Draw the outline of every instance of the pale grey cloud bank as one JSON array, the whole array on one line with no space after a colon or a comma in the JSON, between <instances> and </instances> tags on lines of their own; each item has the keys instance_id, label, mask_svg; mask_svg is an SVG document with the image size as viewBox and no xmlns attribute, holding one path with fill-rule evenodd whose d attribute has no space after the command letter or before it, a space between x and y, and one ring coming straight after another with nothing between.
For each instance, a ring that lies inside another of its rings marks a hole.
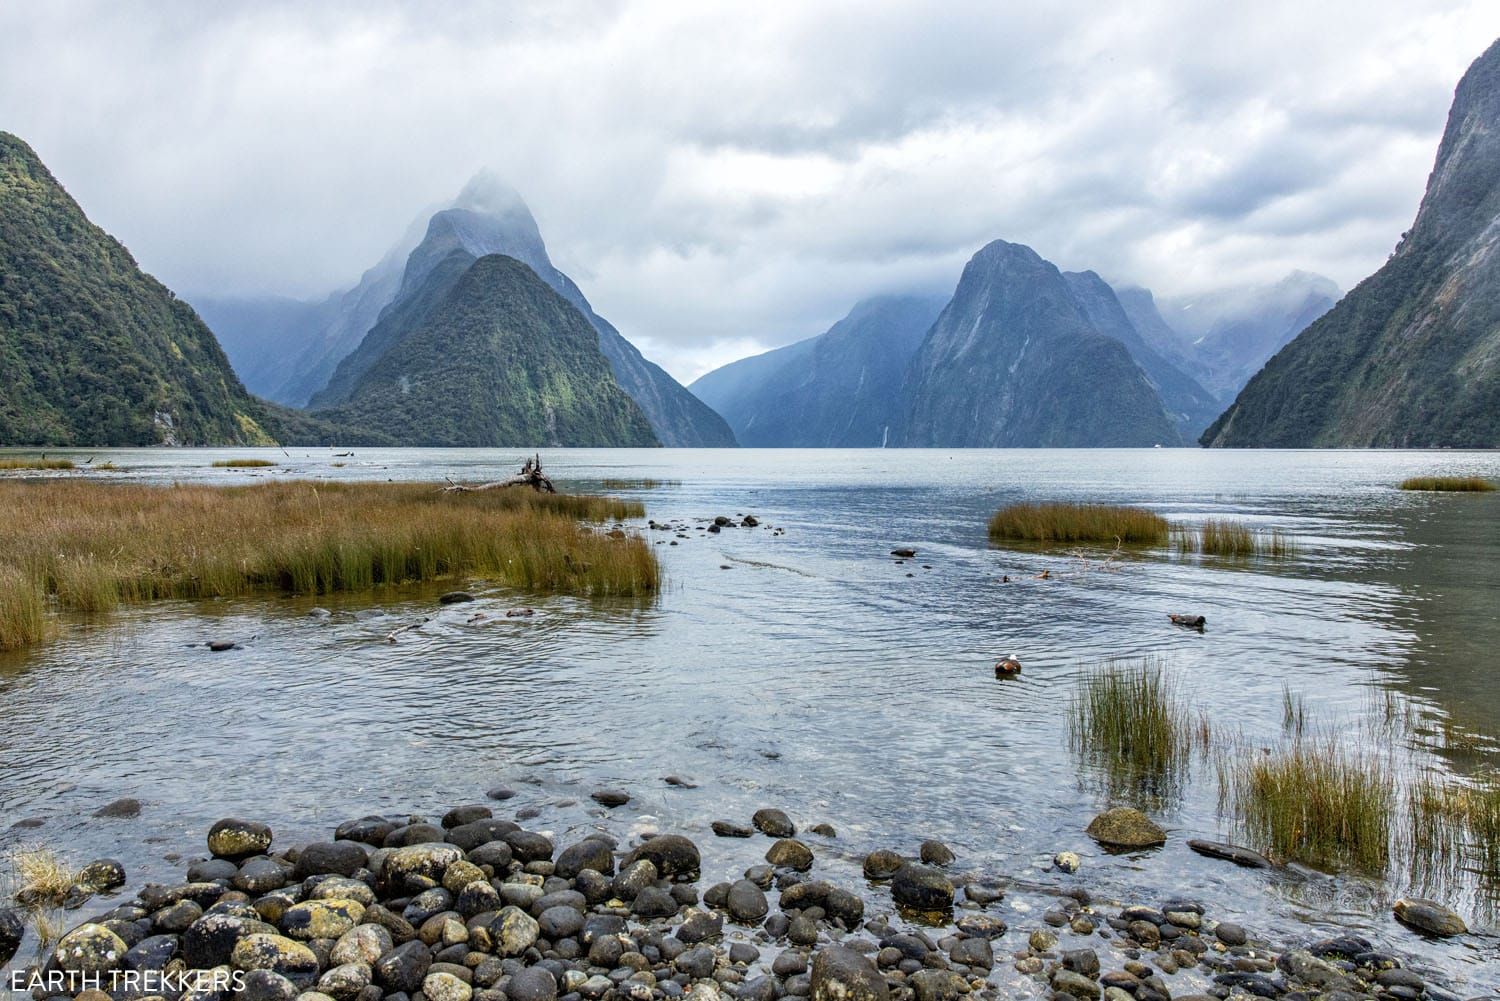
<instances>
[{"instance_id":1,"label":"pale grey cloud bank","mask_svg":"<svg viewBox=\"0 0 1500 1001\"><path fill-rule=\"evenodd\" d=\"M1347 288L1377 267L1414 216L1457 77L1500 31L1500 5L1490 0L1210 3L506 3L0 3L0 126L27 139L96 221L124 241L147 269L183 293L317 295L354 282L425 208L451 198L477 169L492 168L528 198L557 262L624 333L684 380L738 355L820 332L861 295L952 286L965 259L991 238L1026 242L1059 264L1173 294L1275 278L1295 268L1325 273Z\"/></svg>"}]
</instances>

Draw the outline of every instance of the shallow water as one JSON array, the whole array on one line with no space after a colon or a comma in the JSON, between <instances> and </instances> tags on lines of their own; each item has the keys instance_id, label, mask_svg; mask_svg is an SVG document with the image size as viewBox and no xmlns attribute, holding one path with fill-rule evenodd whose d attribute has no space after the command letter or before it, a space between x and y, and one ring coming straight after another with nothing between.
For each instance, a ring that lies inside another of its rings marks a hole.
<instances>
[{"instance_id":1,"label":"shallow water","mask_svg":"<svg viewBox=\"0 0 1500 1001\"><path fill-rule=\"evenodd\" d=\"M49 646L0 660L0 844L41 840L81 859L106 853L128 863L133 887L173 871L163 854L196 850L209 823L228 814L269 820L282 841L324 835L339 821L373 811L435 813L502 783L522 790L512 804L544 807L536 826L561 835L598 821L587 792L606 784L632 792L619 823L688 830L710 853L705 878L724 878L753 858L753 844L718 842L706 824L776 804L803 824L831 821L848 860L880 845L912 850L926 836L948 841L966 868L1046 884L1063 882L1045 863L1063 848L1085 856L1079 879L1097 893L1135 901L1199 895L1214 915L1295 938L1329 926L1356 926L1390 949L1417 952L1463 987L1500 985L1500 949L1489 932L1446 944L1422 943L1389 919L1389 900L1416 886L1402 873L1391 880L1243 871L1190 853L1188 836L1228 837L1212 765L1199 760L1182 792L1159 806L1171 840L1159 852L1106 856L1081 831L1103 802L1100 780L1069 751L1068 704L1078 668L1116 657L1158 657L1220 734L1255 748L1282 740L1282 685L1305 695L1316 720L1353 740L1384 713L1387 690L1417 726L1388 740L1452 745L1413 752L1412 765L1464 772L1495 765L1500 703L1493 680L1500 616L1500 495L1422 495L1393 489L1404 476L1427 473L1500 475L1500 453L1433 452L553 450L544 459L564 488L598 490L604 477L665 480L658 488L615 491L642 498L652 519L692 521L688 539L650 531L669 583L658 601L642 605L598 604L484 588L477 604L437 607L432 587L352 600L269 599L156 605L69 627ZM1119 558L990 548L983 526L996 506L1024 498L1144 503L1175 520L1227 515L1293 533L1301 549L1293 560L1235 564L1160 553ZM233 451L96 451L123 467L116 480L253 482L274 478L477 480L514 470L520 457L511 451L361 450L348 459L298 449L275 470L211 469ZM1495 928L1495 900L1465 881L1436 888L1476 926ZM127 794L146 803L137 820L90 820L94 808ZM768 527L701 533L698 519L752 512ZM996 681L991 665L1010 652L1026 665L1020 679ZM1170 626L1167 611L1206 614L1203 635ZM215 655L200 644L211 637L239 640L240 649ZM503 619L518 604L538 610L532 619ZM38 830L5 830L28 817L46 819ZM695 790L664 785L669 773L692 779ZM896 545L918 548L916 560L893 560Z\"/></svg>"}]
</instances>

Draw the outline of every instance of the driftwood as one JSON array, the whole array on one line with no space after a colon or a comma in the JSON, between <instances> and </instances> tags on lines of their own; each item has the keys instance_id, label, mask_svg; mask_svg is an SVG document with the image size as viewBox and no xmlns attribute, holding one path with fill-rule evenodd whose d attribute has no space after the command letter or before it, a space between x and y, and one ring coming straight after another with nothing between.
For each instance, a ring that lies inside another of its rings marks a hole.
<instances>
[{"instance_id":1,"label":"driftwood","mask_svg":"<svg viewBox=\"0 0 1500 1001\"><path fill-rule=\"evenodd\" d=\"M443 492L475 492L519 486L529 486L535 491L555 494L556 490L551 480L543 472L539 453L525 461L520 473L507 479L478 484L462 484L449 480L449 485Z\"/></svg>"}]
</instances>

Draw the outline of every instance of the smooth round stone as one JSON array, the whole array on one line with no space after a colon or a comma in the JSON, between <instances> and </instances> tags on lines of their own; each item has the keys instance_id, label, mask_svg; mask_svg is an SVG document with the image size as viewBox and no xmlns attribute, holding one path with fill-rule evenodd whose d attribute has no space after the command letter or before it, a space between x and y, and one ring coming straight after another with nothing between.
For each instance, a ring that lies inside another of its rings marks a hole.
<instances>
[{"instance_id":1,"label":"smooth round stone","mask_svg":"<svg viewBox=\"0 0 1500 1001\"><path fill-rule=\"evenodd\" d=\"M64 971L81 974L101 974L117 968L127 951L126 943L112 931L100 924L86 923L67 933L58 943L54 952L54 958L58 967Z\"/></svg>"},{"instance_id":2,"label":"smooth round stone","mask_svg":"<svg viewBox=\"0 0 1500 1001\"><path fill-rule=\"evenodd\" d=\"M556 1001L558 988L556 979L550 971L538 966L522 968L512 975L504 990L508 1001Z\"/></svg>"},{"instance_id":3,"label":"smooth round stone","mask_svg":"<svg viewBox=\"0 0 1500 1001\"><path fill-rule=\"evenodd\" d=\"M450 973L429 973L423 982L422 993L430 1001L470 1001L473 992L470 984Z\"/></svg>"},{"instance_id":4,"label":"smooth round stone","mask_svg":"<svg viewBox=\"0 0 1500 1001\"><path fill-rule=\"evenodd\" d=\"M630 795L622 790L614 789L598 789L591 794L591 798L599 804L611 809L626 805L630 800Z\"/></svg>"},{"instance_id":5,"label":"smooth round stone","mask_svg":"<svg viewBox=\"0 0 1500 1001\"><path fill-rule=\"evenodd\" d=\"M115 889L125 884L127 878L123 865L114 859L99 859L89 863L80 870L75 880L76 884L90 888L95 892L104 892Z\"/></svg>"},{"instance_id":6,"label":"smooth round stone","mask_svg":"<svg viewBox=\"0 0 1500 1001\"><path fill-rule=\"evenodd\" d=\"M765 893L751 881L742 878L730 886L724 906L737 922L748 925L755 925L764 919L769 911L769 907Z\"/></svg>"},{"instance_id":7,"label":"smooth round stone","mask_svg":"<svg viewBox=\"0 0 1500 1001\"><path fill-rule=\"evenodd\" d=\"M229 962L236 968L244 971L262 969L279 974L298 986L310 986L316 977L319 967L317 955L307 945L279 935L252 934L240 940L233 948Z\"/></svg>"},{"instance_id":8,"label":"smooth round stone","mask_svg":"<svg viewBox=\"0 0 1500 1001\"><path fill-rule=\"evenodd\" d=\"M917 911L938 912L950 910L953 903L955 890L948 878L935 869L909 862L900 868L892 879L892 895L897 903Z\"/></svg>"},{"instance_id":9,"label":"smooth round stone","mask_svg":"<svg viewBox=\"0 0 1500 1001\"><path fill-rule=\"evenodd\" d=\"M773 843L766 853L765 858L768 863L778 868L787 868L799 871L807 871L812 867L814 860L813 852L803 842L790 838L784 838Z\"/></svg>"},{"instance_id":10,"label":"smooth round stone","mask_svg":"<svg viewBox=\"0 0 1500 1001\"><path fill-rule=\"evenodd\" d=\"M696 879L701 869L701 858L698 848L691 840L679 835L666 834L649 838L627 855L626 864L641 859L647 859L655 865L661 878L672 879Z\"/></svg>"},{"instance_id":11,"label":"smooth round stone","mask_svg":"<svg viewBox=\"0 0 1500 1001\"><path fill-rule=\"evenodd\" d=\"M1464 921L1451 909L1435 901L1419 898L1401 898L1396 901L1392 908L1396 919L1410 928L1439 937L1451 937L1466 934L1468 930Z\"/></svg>"},{"instance_id":12,"label":"smooth round stone","mask_svg":"<svg viewBox=\"0 0 1500 1001\"><path fill-rule=\"evenodd\" d=\"M764 808L756 811L752 817L752 825L762 833L770 837L781 839L792 838L796 833L796 827L784 811L774 808Z\"/></svg>"},{"instance_id":13,"label":"smooth round stone","mask_svg":"<svg viewBox=\"0 0 1500 1001\"><path fill-rule=\"evenodd\" d=\"M450 829L493 817L493 812L489 807L481 805L466 805L453 808L444 815L441 821L441 826L445 829Z\"/></svg>"},{"instance_id":14,"label":"smooth round stone","mask_svg":"<svg viewBox=\"0 0 1500 1001\"><path fill-rule=\"evenodd\" d=\"M264 855L271 847L273 836L271 828L263 823L232 818L218 820L210 829L207 836L207 846L211 854L217 858L237 860L257 855Z\"/></svg>"},{"instance_id":15,"label":"smooth round stone","mask_svg":"<svg viewBox=\"0 0 1500 1001\"><path fill-rule=\"evenodd\" d=\"M940 841L934 840L927 840L922 843L919 850L919 856L921 861L926 864L936 866L946 866L952 864L955 860L954 853L944 844Z\"/></svg>"},{"instance_id":16,"label":"smooth round stone","mask_svg":"<svg viewBox=\"0 0 1500 1001\"><path fill-rule=\"evenodd\" d=\"M581 911L571 906L557 905L543 910L537 919L541 934L548 939L554 941L561 938L574 936L583 929L585 917Z\"/></svg>"},{"instance_id":17,"label":"smooth round stone","mask_svg":"<svg viewBox=\"0 0 1500 1001\"><path fill-rule=\"evenodd\" d=\"M812 964L810 988L813 1001L888 1001L889 991L886 980L869 958L845 946L831 945L818 951Z\"/></svg>"},{"instance_id":18,"label":"smooth round stone","mask_svg":"<svg viewBox=\"0 0 1500 1001\"><path fill-rule=\"evenodd\" d=\"M301 850L295 863L292 876L293 880L299 882L310 876L330 874L344 876L351 876L366 865L367 855L360 843L348 840L311 844Z\"/></svg>"},{"instance_id":19,"label":"smooth round stone","mask_svg":"<svg viewBox=\"0 0 1500 1001\"><path fill-rule=\"evenodd\" d=\"M1139 810L1128 807L1116 807L1094 817L1084 832L1103 845L1119 848L1141 848L1158 846L1165 843L1166 832Z\"/></svg>"},{"instance_id":20,"label":"smooth round stone","mask_svg":"<svg viewBox=\"0 0 1500 1001\"><path fill-rule=\"evenodd\" d=\"M266 856L261 856L248 859L240 866L231 879L231 884L237 889L258 896L263 895L286 885L288 878L288 872L280 863Z\"/></svg>"},{"instance_id":21,"label":"smooth round stone","mask_svg":"<svg viewBox=\"0 0 1500 1001\"><path fill-rule=\"evenodd\" d=\"M863 872L866 878L872 880L884 880L892 878L907 861L896 852L886 849L878 849L866 856L863 862Z\"/></svg>"}]
</instances>

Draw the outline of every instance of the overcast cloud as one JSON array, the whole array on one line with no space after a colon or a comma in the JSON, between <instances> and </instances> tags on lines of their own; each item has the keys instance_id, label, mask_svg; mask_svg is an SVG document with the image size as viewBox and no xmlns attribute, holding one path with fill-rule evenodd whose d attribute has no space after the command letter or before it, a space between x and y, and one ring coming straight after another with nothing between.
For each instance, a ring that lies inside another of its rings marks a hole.
<instances>
[{"instance_id":1,"label":"overcast cloud","mask_svg":"<svg viewBox=\"0 0 1500 1001\"><path fill-rule=\"evenodd\" d=\"M1500 4L1491 0L1205 3L1169 2L531 3L336 3L0 2L0 126L28 140L93 219L123 241L145 268L181 293L319 296L357 281L425 208L453 197L475 171L490 167L527 197L557 264L575 278L601 314L683 381L730 359L822 331L860 297L880 291L951 288L966 258L994 237L1027 243L1058 264L1172 294L1277 278L1295 268L1324 273L1346 288L1378 267L1414 216L1458 76L1500 32Z\"/></svg>"}]
</instances>

